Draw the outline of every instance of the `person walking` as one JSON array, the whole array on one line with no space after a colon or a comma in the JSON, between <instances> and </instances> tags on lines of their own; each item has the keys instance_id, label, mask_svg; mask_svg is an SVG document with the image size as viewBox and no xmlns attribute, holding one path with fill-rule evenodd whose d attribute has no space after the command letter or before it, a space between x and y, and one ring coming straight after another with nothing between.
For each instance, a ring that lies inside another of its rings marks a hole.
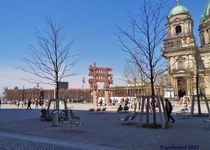
<instances>
[{"instance_id":1,"label":"person walking","mask_svg":"<svg viewBox=\"0 0 210 150\"><path fill-rule=\"evenodd\" d=\"M100 106L102 106L103 102L102 97L99 102Z\"/></svg>"},{"instance_id":2,"label":"person walking","mask_svg":"<svg viewBox=\"0 0 210 150\"><path fill-rule=\"evenodd\" d=\"M175 120L171 115L173 108L170 101L166 98L165 99L165 108L167 115L169 123L171 118L172 123L176 122L175 121Z\"/></svg>"},{"instance_id":3,"label":"person walking","mask_svg":"<svg viewBox=\"0 0 210 150\"><path fill-rule=\"evenodd\" d=\"M30 109L31 109L31 100L29 98L28 103L27 110Z\"/></svg>"}]
</instances>

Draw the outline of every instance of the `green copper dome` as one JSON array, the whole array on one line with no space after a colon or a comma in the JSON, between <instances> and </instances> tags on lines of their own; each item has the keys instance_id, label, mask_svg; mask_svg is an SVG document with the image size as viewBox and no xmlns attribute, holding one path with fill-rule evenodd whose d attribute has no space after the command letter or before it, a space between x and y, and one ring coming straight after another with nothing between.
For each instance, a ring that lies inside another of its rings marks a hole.
<instances>
[{"instance_id":1,"label":"green copper dome","mask_svg":"<svg viewBox=\"0 0 210 150\"><path fill-rule=\"evenodd\" d=\"M178 5L172 9L169 14L168 17L169 18L176 15L185 14L189 14L189 10L185 7L181 5Z\"/></svg>"},{"instance_id":2,"label":"green copper dome","mask_svg":"<svg viewBox=\"0 0 210 150\"><path fill-rule=\"evenodd\" d=\"M204 20L210 17L210 0L209 0L207 6L205 8L203 13L200 18L202 20Z\"/></svg>"}]
</instances>

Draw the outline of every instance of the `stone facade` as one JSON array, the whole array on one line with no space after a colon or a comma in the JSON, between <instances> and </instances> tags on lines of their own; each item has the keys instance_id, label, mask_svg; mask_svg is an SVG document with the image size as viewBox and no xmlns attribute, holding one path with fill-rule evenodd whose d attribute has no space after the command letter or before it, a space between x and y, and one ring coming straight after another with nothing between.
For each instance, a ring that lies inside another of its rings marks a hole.
<instances>
[{"instance_id":1,"label":"stone facade","mask_svg":"<svg viewBox=\"0 0 210 150\"><path fill-rule=\"evenodd\" d=\"M189 95L196 94L196 80L200 81L199 82L199 91L206 94L210 98L210 16L206 15L201 19L199 28L201 45L200 47L198 46L194 36L193 29L194 23L192 18L188 9L181 5L177 5L177 6L173 8L168 17L166 25L167 31L167 37L164 41L164 46L163 55L167 60L169 69L168 74L169 83L172 87L174 89L175 95L180 97L184 95ZM207 9L210 4L210 0L204 12L205 13Z\"/></svg>"}]
</instances>

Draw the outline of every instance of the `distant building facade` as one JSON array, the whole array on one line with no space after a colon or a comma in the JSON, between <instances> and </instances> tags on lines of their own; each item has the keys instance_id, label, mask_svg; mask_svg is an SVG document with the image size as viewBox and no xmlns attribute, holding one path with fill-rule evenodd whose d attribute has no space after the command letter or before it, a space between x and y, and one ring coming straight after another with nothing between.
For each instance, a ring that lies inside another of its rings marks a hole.
<instances>
[{"instance_id":1,"label":"distant building facade","mask_svg":"<svg viewBox=\"0 0 210 150\"><path fill-rule=\"evenodd\" d=\"M3 94L4 100L16 100L14 101L21 100L29 99L33 100L42 99L48 100L46 99L53 99L54 95L54 90L50 90L34 88L28 89L20 89L16 88L12 89L7 89L6 87ZM111 87L110 90L110 96L113 97L131 97L145 95L150 95L150 86L141 86L137 85L137 86L132 85L129 85L125 86L119 86ZM92 100L92 93L91 89L87 88L72 88L68 89L60 89L59 91L59 95L60 99L67 99L77 101L81 101L85 100L90 101ZM163 95L163 86L155 86L155 91L157 95ZM99 89L98 93L99 93L98 97L104 97L104 89Z\"/></svg>"},{"instance_id":2,"label":"distant building facade","mask_svg":"<svg viewBox=\"0 0 210 150\"><path fill-rule=\"evenodd\" d=\"M111 96L114 97L131 97L142 96L146 96L151 95L151 87L149 86L114 86L116 87L112 87L110 88ZM157 86L156 84L155 89L155 91L156 95L163 96L163 86Z\"/></svg>"},{"instance_id":3,"label":"distant building facade","mask_svg":"<svg viewBox=\"0 0 210 150\"><path fill-rule=\"evenodd\" d=\"M26 89L20 89L16 88L12 89L5 88L3 92L3 96L4 100L24 100L29 99L34 100L45 99L49 99L53 98L54 94L53 90L40 89L36 88Z\"/></svg>"},{"instance_id":4,"label":"distant building facade","mask_svg":"<svg viewBox=\"0 0 210 150\"><path fill-rule=\"evenodd\" d=\"M4 100L13 100L17 101L22 100L26 100L30 99L32 100L47 99L45 100L53 99L54 97L54 90L52 89L40 89L36 88L24 89L18 89L17 87L13 89L4 88L3 96ZM66 99L83 100L87 100L91 98L91 94L90 89L77 89L71 88L73 89L60 89L59 91L59 95L60 99Z\"/></svg>"}]
</instances>

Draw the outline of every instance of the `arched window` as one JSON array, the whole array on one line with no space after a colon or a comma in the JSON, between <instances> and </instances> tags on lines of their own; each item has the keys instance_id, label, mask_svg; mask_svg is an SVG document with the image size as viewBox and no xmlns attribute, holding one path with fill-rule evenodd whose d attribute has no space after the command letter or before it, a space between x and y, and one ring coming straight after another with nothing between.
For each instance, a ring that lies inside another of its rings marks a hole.
<instances>
[{"instance_id":1,"label":"arched window","mask_svg":"<svg viewBox=\"0 0 210 150\"><path fill-rule=\"evenodd\" d=\"M176 31L176 35L179 35L182 31L181 26L179 24L178 27L177 25L175 29Z\"/></svg>"}]
</instances>

